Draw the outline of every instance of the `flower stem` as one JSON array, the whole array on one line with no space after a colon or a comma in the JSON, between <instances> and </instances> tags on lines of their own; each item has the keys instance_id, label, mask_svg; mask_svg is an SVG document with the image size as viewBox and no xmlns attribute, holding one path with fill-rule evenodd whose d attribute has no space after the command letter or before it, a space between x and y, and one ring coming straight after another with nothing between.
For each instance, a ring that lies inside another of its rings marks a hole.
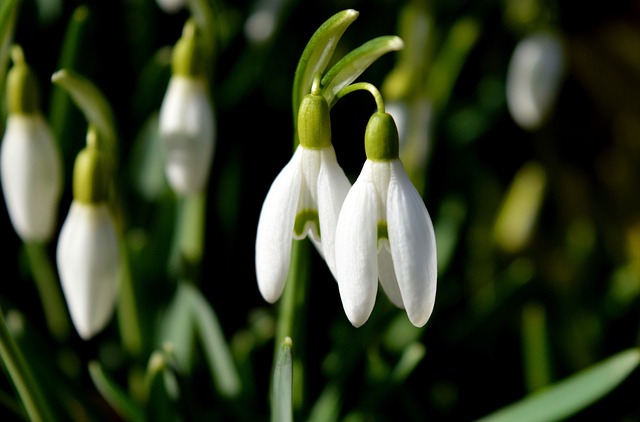
<instances>
[{"instance_id":1,"label":"flower stem","mask_svg":"<svg viewBox=\"0 0 640 422\"><path fill-rule=\"evenodd\" d=\"M277 362L277 358L281 346L287 337L296 340L296 352L293 356L293 409L299 409L303 401L303 382L304 378L301 349L304 342L302 338L305 303L307 282L309 274L307 263L309 258L308 243L303 240L293 240L290 270L279 312L278 324L276 330L274 356L274 369Z\"/></svg>"},{"instance_id":2,"label":"flower stem","mask_svg":"<svg viewBox=\"0 0 640 422\"><path fill-rule=\"evenodd\" d=\"M36 422L44 422L53 420L50 410L22 355L9 331L2 311L0 309L0 356L22 402L30 420Z\"/></svg>"},{"instance_id":3,"label":"flower stem","mask_svg":"<svg viewBox=\"0 0 640 422\"><path fill-rule=\"evenodd\" d=\"M50 333L59 341L64 341L68 336L70 329L68 314L66 306L55 272L43 243L33 242L25 242L24 245L34 280L42 302L43 310Z\"/></svg>"},{"instance_id":4,"label":"flower stem","mask_svg":"<svg viewBox=\"0 0 640 422\"><path fill-rule=\"evenodd\" d=\"M336 98L340 99L346 95L355 91L360 90L365 90L371 93L376 103L377 111L381 113L385 113L385 107L383 99L381 94L374 84L364 82L360 82L349 85L342 89L336 94Z\"/></svg>"}]
</instances>

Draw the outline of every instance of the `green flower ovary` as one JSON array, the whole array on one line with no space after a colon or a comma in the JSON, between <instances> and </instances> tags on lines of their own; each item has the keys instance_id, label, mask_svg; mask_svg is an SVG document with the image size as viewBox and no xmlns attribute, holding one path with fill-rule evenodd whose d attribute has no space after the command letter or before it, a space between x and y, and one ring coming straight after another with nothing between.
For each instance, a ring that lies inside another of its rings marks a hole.
<instances>
[{"instance_id":1,"label":"green flower ovary","mask_svg":"<svg viewBox=\"0 0 640 422\"><path fill-rule=\"evenodd\" d=\"M317 210L311 209L305 209L297 213L294 224L294 233L295 237L299 238L303 238L306 230L309 224L313 225L319 239L321 234L320 231L319 218Z\"/></svg>"},{"instance_id":2,"label":"green flower ovary","mask_svg":"<svg viewBox=\"0 0 640 422\"><path fill-rule=\"evenodd\" d=\"M301 146L310 149L320 149L331 145L331 128L329 110L328 104L322 95L310 94L305 96L301 103L298 116L298 133Z\"/></svg>"},{"instance_id":3,"label":"green flower ovary","mask_svg":"<svg viewBox=\"0 0 640 422\"><path fill-rule=\"evenodd\" d=\"M386 113L376 112L371 117L367 125L365 133L365 148L367 159L375 161L389 161L398 158L399 154L399 138L397 128L392 116Z\"/></svg>"}]
</instances>

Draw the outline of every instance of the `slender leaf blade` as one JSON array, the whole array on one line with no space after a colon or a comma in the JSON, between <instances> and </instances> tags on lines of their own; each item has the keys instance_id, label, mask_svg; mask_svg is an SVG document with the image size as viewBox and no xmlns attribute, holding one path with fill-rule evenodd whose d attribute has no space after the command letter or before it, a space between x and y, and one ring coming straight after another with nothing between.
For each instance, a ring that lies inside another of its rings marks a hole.
<instances>
[{"instance_id":1,"label":"slender leaf blade","mask_svg":"<svg viewBox=\"0 0 640 422\"><path fill-rule=\"evenodd\" d=\"M399 36L381 36L373 39L356 48L346 55L332 67L322 78L322 94L330 105L334 105L336 95L341 89L347 86L356 79L372 64L383 55L392 51L398 51L404 47L404 42Z\"/></svg>"},{"instance_id":2,"label":"slender leaf blade","mask_svg":"<svg viewBox=\"0 0 640 422\"><path fill-rule=\"evenodd\" d=\"M482 422L499 422L504 421L537 422L561 420L593 403L611 391L627 377L640 363L640 348L633 348L618 353L555 384L545 388L519 401L505 407L481 419Z\"/></svg>"},{"instance_id":3,"label":"slender leaf blade","mask_svg":"<svg viewBox=\"0 0 640 422\"><path fill-rule=\"evenodd\" d=\"M286 337L281 346L278 355L274 371L273 380L273 393L271 407L271 420L281 422L290 422L293 420L292 399L292 382L293 378L292 361L292 341L290 337Z\"/></svg>"},{"instance_id":4,"label":"slender leaf blade","mask_svg":"<svg viewBox=\"0 0 640 422\"><path fill-rule=\"evenodd\" d=\"M110 378L104 371L99 362L95 361L91 361L88 367L90 376L94 384L103 397L113 408L116 412L122 416L125 420L135 422L143 422L144 419L141 411L115 381Z\"/></svg>"}]
</instances>

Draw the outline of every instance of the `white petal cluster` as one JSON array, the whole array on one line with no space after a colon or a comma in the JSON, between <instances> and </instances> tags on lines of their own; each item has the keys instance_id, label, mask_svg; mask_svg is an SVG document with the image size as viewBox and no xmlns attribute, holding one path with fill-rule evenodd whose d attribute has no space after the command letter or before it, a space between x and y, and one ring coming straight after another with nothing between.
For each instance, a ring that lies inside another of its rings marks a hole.
<instances>
[{"instance_id":1,"label":"white petal cluster","mask_svg":"<svg viewBox=\"0 0 640 422\"><path fill-rule=\"evenodd\" d=\"M9 215L14 228L23 241L46 241L50 239L56 227L58 208L62 187L62 169L60 153L45 119L40 113L23 114L11 113L8 118L5 133L0 150L2 187Z\"/></svg>"},{"instance_id":2,"label":"white petal cluster","mask_svg":"<svg viewBox=\"0 0 640 422\"><path fill-rule=\"evenodd\" d=\"M165 173L169 183L174 191L180 195L187 195L199 193L205 189L213 156L215 140L215 124L213 108L208 95L205 80L179 75L173 75L171 79L160 109L159 128L162 139L165 163Z\"/></svg>"},{"instance_id":3,"label":"white petal cluster","mask_svg":"<svg viewBox=\"0 0 640 422\"><path fill-rule=\"evenodd\" d=\"M275 302L282 293L289 269L292 239L301 239L308 236L324 258L335 277L335 229L339 213L343 202L351 185L336 159L334 148L330 145L320 149L310 149L299 145L289 162L275 179L266 197L260 215L256 239L255 256L256 270L259 289L263 297L270 303Z\"/></svg>"},{"instance_id":4,"label":"white petal cluster","mask_svg":"<svg viewBox=\"0 0 640 422\"><path fill-rule=\"evenodd\" d=\"M82 339L89 339L105 327L113 314L116 298L120 259L116 231L108 207L105 202L95 204L81 202L74 200L61 230L57 247L57 264L63 291L74 326Z\"/></svg>"},{"instance_id":5,"label":"white petal cluster","mask_svg":"<svg viewBox=\"0 0 640 422\"><path fill-rule=\"evenodd\" d=\"M527 130L535 130L541 127L547 120L556 102L564 72L564 51L560 38L551 32L539 32L526 37L517 44L509 63L506 88L508 110L512 117L519 126Z\"/></svg>"},{"instance_id":6,"label":"white petal cluster","mask_svg":"<svg viewBox=\"0 0 640 422\"><path fill-rule=\"evenodd\" d=\"M156 0L159 7L166 13L172 14L176 13L186 7L187 0Z\"/></svg>"},{"instance_id":7,"label":"white petal cluster","mask_svg":"<svg viewBox=\"0 0 640 422\"><path fill-rule=\"evenodd\" d=\"M337 222L335 245L337 277L341 299L348 318L355 327L361 326L369 317L373 309L377 293L378 280L391 302L405 310L412 324L418 327L425 325L433 309L436 291L437 268L435 235L430 217L420 195L410 181L400 160L394 159L387 161L377 161L367 160L358 178L346 197Z\"/></svg>"}]
</instances>

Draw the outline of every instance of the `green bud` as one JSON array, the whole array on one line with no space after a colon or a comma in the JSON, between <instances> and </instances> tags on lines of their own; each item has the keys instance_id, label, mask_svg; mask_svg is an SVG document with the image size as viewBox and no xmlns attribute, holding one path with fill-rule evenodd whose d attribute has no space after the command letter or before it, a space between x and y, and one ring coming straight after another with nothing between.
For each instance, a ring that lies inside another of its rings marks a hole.
<instances>
[{"instance_id":1,"label":"green bud","mask_svg":"<svg viewBox=\"0 0 640 422\"><path fill-rule=\"evenodd\" d=\"M182 36L174 46L172 54L172 73L175 75L194 77L204 76L206 73L205 52L203 50L202 45L198 37L196 25L194 21L190 20L185 25Z\"/></svg>"},{"instance_id":2,"label":"green bud","mask_svg":"<svg viewBox=\"0 0 640 422\"><path fill-rule=\"evenodd\" d=\"M37 78L31 68L26 64L22 50L19 46L14 46L12 50L12 57L14 64L8 73L7 78L7 97L8 113L30 114L40 112L40 102L38 84Z\"/></svg>"},{"instance_id":3,"label":"green bud","mask_svg":"<svg viewBox=\"0 0 640 422\"><path fill-rule=\"evenodd\" d=\"M376 112L371 117L367 125L365 133L365 150L367 159L375 161L388 161L399 157L399 137L397 128L392 116L386 113Z\"/></svg>"},{"instance_id":4,"label":"green bud","mask_svg":"<svg viewBox=\"0 0 640 422\"><path fill-rule=\"evenodd\" d=\"M301 146L311 149L320 149L331 145L331 127L329 111L329 107L325 99L322 95L308 94L303 99L301 103L298 115L298 133Z\"/></svg>"},{"instance_id":5,"label":"green bud","mask_svg":"<svg viewBox=\"0 0 640 422\"><path fill-rule=\"evenodd\" d=\"M84 203L94 204L107 201L109 189L109 184L107 178L107 170L108 166L106 154L98 147L97 143L90 138L95 135L95 131L88 133L87 146L77 155L74 166L73 179L73 192L74 200Z\"/></svg>"}]
</instances>

